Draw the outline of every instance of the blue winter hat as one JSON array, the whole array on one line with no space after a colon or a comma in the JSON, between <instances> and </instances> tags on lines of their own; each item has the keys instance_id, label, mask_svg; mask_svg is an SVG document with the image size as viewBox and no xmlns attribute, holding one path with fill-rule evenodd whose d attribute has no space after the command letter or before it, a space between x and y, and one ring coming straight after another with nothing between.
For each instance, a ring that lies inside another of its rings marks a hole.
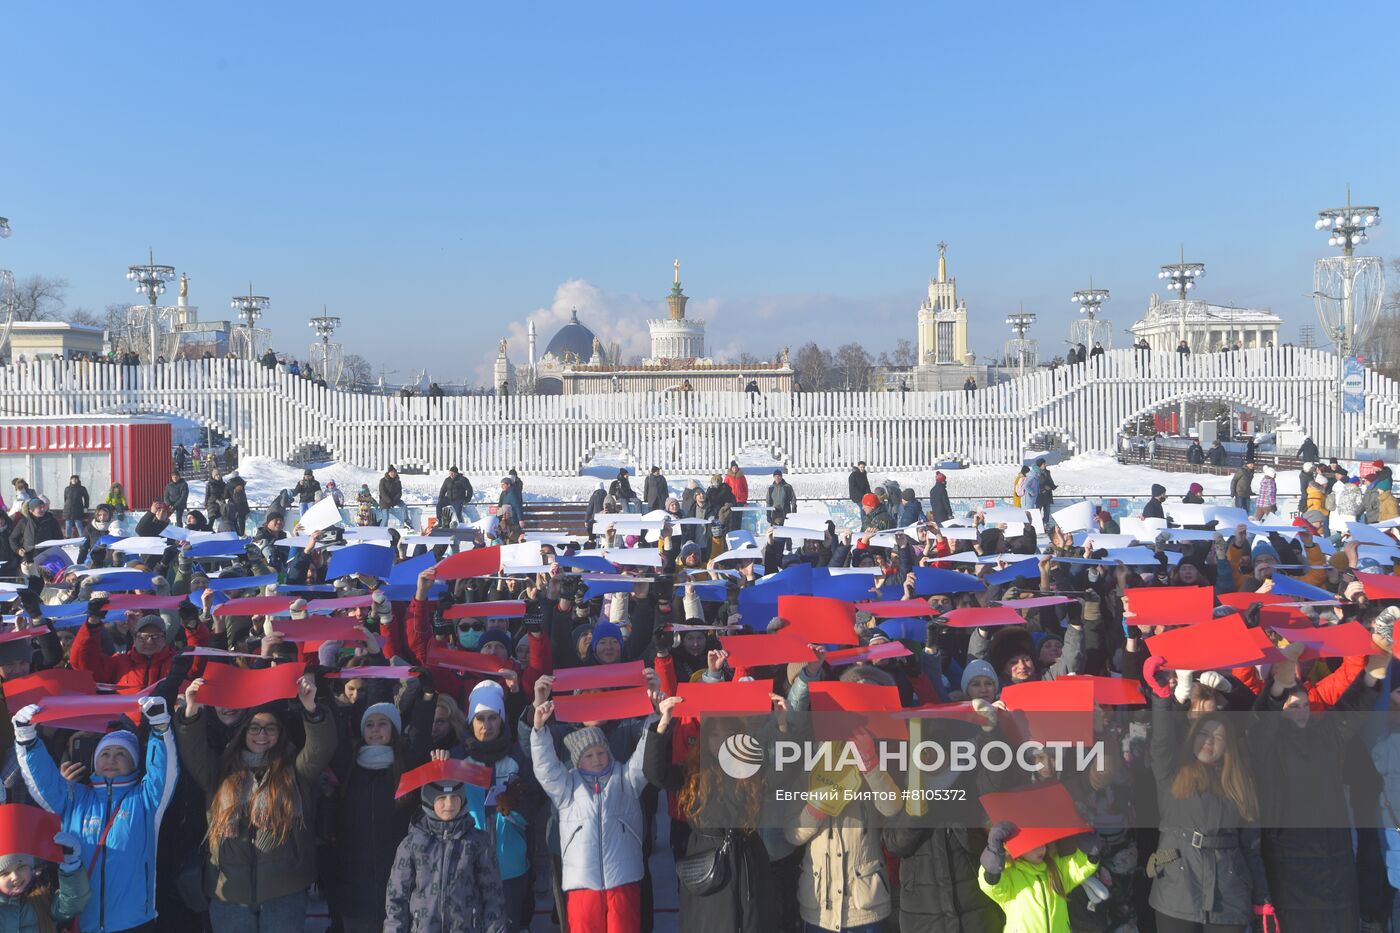
<instances>
[{"instance_id":1,"label":"blue winter hat","mask_svg":"<svg viewBox=\"0 0 1400 933\"><path fill-rule=\"evenodd\" d=\"M360 725L362 733L367 719L373 714L382 714L388 718L397 734L402 734L402 725L401 716L396 706L387 702L380 702L369 706L362 715Z\"/></svg>"},{"instance_id":2,"label":"blue winter hat","mask_svg":"<svg viewBox=\"0 0 1400 933\"><path fill-rule=\"evenodd\" d=\"M92 767L95 772L98 758L104 749L113 746L117 746L126 751L130 757L135 770L141 760L138 737L130 730L119 730L104 735L99 741L93 755Z\"/></svg>"},{"instance_id":3,"label":"blue winter hat","mask_svg":"<svg viewBox=\"0 0 1400 933\"><path fill-rule=\"evenodd\" d=\"M590 651L596 659L596 647L600 641L606 638L613 638L617 640L619 647L625 646L625 639L619 626L609 621L598 621L593 627Z\"/></svg>"},{"instance_id":4,"label":"blue winter hat","mask_svg":"<svg viewBox=\"0 0 1400 933\"><path fill-rule=\"evenodd\" d=\"M1263 538L1259 538L1254 543L1251 552L1252 559L1257 562L1264 558L1270 559L1276 563L1281 562L1280 556L1270 542Z\"/></svg>"}]
</instances>

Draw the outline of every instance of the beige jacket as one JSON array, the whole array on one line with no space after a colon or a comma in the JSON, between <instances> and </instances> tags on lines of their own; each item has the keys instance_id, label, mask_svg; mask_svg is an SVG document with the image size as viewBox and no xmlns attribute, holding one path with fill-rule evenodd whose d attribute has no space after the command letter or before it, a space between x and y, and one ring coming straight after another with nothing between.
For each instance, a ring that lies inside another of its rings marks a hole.
<instances>
[{"instance_id":1,"label":"beige jacket","mask_svg":"<svg viewBox=\"0 0 1400 933\"><path fill-rule=\"evenodd\" d=\"M804 921L828 930L836 930L883 921L892 911L890 888L882 848L882 815L872 804L852 801L836 818L823 819L818 825L805 813L799 826L786 830L787 839L797 845L807 844L797 891L800 911Z\"/></svg>"}]
</instances>

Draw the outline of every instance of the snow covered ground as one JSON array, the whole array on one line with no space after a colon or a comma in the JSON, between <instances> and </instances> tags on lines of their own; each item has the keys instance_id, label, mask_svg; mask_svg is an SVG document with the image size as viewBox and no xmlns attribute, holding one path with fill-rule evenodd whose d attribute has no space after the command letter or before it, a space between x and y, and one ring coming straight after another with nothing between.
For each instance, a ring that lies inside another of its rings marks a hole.
<instances>
[{"instance_id":1,"label":"snow covered ground","mask_svg":"<svg viewBox=\"0 0 1400 933\"><path fill-rule=\"evenodd\" d=\"M1200 482L1207 495L1228 496L1230 476L1164 472L1144 466L1120 464L1109 455L1091 454L1072 458L1052 467L1057 498L1084 496L1146 496L1153 483L1161 483L1174 498L1183 495L1192 482ZM292 489L301 477L301 468L267 458L245 458L238 472L247 482L250 502L261 505L270 501L283 489ZM1008 466L976 466L960 470L946 470L950 497L1003 498L1009 496L1016 469ZM598 476L538 477L523 473L526 500L584 501L602 480ZM315 477L323 484L333 479L344 494L347 507L351 507L361 484L367 484L375 497L382 472L365 470L341 462L314 465ZM847 472L791 475L787 476L800 498L846 498ZM408 504L432 504L445 474L415 476L400 474ZM872 483L891 477L925 499L934 479L934 470L887 473L871 468ZM471 475L478 501L496 499L501 476ZM770 480L771 466L746 465L751 496L761 495ZM1276 477L1280 495L1297 495L1297 473L1288 470ZM691 476L671 474L667 478L677 494ZM203 483L192 483L191 501L202 501ZM634 474L632 486L640 495L642 483ZM693 478L706 485L709 476L696 474Z\"/></svg>"}]
</instances>

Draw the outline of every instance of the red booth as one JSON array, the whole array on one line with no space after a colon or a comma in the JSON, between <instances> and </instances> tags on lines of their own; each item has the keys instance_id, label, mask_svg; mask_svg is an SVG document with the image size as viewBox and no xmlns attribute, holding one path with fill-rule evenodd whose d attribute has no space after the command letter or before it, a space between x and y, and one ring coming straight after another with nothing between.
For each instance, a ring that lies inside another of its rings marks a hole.
<instances>
[{"instance_id":1,"label":"red booth","mask_svg":"<svg viewBox=\"0 0 1400 933\"><path fill-rule=\"evenodd\" d=\"M8 505L12 498L11 478L23 477L34 491L47 496L56 509L62 507L63 488L71 475L78 475L87 489L93 506L103 501L112 483L122 483L130 509L140 512L153 500L160 498L172 469L172 425L167 421L121 416L101 416L92 418L25 419L0 423L0 491Z\"/></svg>"}]
</instances>

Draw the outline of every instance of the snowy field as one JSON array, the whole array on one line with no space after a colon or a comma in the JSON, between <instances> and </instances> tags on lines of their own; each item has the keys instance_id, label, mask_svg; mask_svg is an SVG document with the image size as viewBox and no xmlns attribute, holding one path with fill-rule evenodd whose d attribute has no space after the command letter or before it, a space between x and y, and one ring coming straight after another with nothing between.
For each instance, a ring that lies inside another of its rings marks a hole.
<instances>
[{"instance_id":1,"label":"snowy field","mask_svg":"<svg viewBox=\"0 0 1400 933\"><path fill-rule=\"evenodd\" d=\"M1161 483L1172 497L1182 496L1192 482L1199 482L1207 495L1228 496L1230 476L1164 472L1144 466L1120 464L1109 455L1092 454L1076 457L1052 466L1057 498L1085 496L1147 496L1153 483ZM1009 466L976 466L959 470L945 470L950 497L1001 498L1009 496L1016 469ZM265 458L245 458L238 472L247 482L250 502L260 505L269 502L283 489L292 489L301 477L301 468ZM522 472L526 501L585 501L601 481L597 476L537 477ZM323 484L333 479L344 495L347 507L351 507L361 484L367 484L375 497L382 472L362 469L343 463L314 464L315 477ZM788 475L799 498L846 498L847 472ZM413 505L434 503L445 472L424 476L401 475L406 503ZM890 477L925 499L934 479L934 470L885 473L873 465L870 470L872 484ZM496 501L501 476L470 475L477 501ZM745 465L752 497L761 497L770 480L771 466ZM1280 495L1298 494L1297 473L1283 470L1276 479ZM677 496L691 477L707 485L709 475L670 475L666 477ZM191 501L202 501L203 483L192 482ZM633 473L632 487L640 495L643 481Z\"/></svg>"}]
</instances>

